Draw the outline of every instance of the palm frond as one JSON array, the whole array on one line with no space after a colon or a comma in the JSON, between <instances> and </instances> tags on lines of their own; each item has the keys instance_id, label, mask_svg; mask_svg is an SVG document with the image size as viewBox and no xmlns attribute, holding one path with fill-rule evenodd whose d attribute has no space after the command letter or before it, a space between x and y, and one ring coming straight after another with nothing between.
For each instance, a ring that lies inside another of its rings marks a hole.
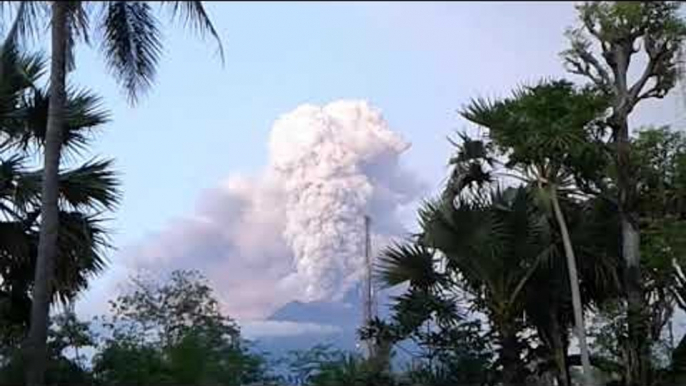
<instances>
[{"instance_id":1,"label":"palm frond","mask_svg":"<svg viewBox=\"0 0 686 386\"><path fill-rule=\"evenodd\" d=\"M449 161L449 165L452 167L445 192L445 194L452 196L458 196L466 191L472 194L478 195L485 192L488 187L494 182L494 167L498 162L492 154L493 150L487 141L473 139L465 133L457 133L461 140L459 143L450 139L449 140L452 145L456 147L456 154Z\"/></svg>"},{"instance_id":2,"label":"palm frond","mask_svg":"<svg viewBox=\"0 0 686 386\"><path fill-rule=\"evenodd\" d=\"M92 160L73 169L61 172L59 177L61 206L66 209L85 211L91 211L110 210L114 209L120 200L119 181L116 174L112 169L113 160ZM42 171L38 170L22 173L15 186L13 199L17 203L23 203L24 207L38 206L40 202Z\"/></svg>"},{"instance_id":3,"label":"palm frond","mask_svg":"<svg viewBox=\"0 0 686 386\"><path fill-rule=\"evenodd\" d=\"M89 143L90 137L90 132L108 122L110 115L108 111L104 108L101 97L86 89L69 89L66 107L66 126L63 135L63 148L70 150L78 150L82 149Z\"/></svg>"},{"instance_id":4,"label":"palm frond","mask_svg":"<svg viewBox=\"0 0 686 386\"><path fill-rule=\"evenodd\" d=\"M37 1L2 1L0 4L0 11L3 17L7 14L13 17L13 21L7 36L7 41L22 45L25 41L35 38L40 31L41 27L40 22L49 15L49 11L47 2Z\"/></svg>"},{"instance_id":5,"label":"palm frond","mask_svg":"<svg viewBox=\"0 0 686 386\"><path fill-rule=\"evenodd\" d=\"M67 29L66 44L66 69L69 73L74 70L76 66L75 51L77 41L82 41L89 45L89 16L86 8L89 2L81 1L65 1L64 3L67 8L66 13L66 25Z\"/></svg>"},{"instance_id":6,"label":"palm frond","mask_svg":"<svg viewBox=\"0 0 686 386\"><path fill-rule=\"evenodd\" d=\"M434 268L435 260L433 252L429 249L413 243L394 243L385 249L380 258L376 270L383 284L389 287L395 286L403 283L408 282L412 285L421 288L429 288L435 285L439 282L439 276Z\"/></svg>"},{"instance_id":7,"label":"palm frond","mask_svg":"<svg viewBox=\"0 0 686 386\"><path fill-rule=\"evenodd\" d=\"M104 17L101 27L103 31L102 49L108 68L126 91L131 103L135 103L141 93L146 92L154 82L156 72L162 49L161 38L161 32L158 27L158 21L153 14L149 4L145 2L112 1L107 3Z\"/></svg>"},{"instance_id":8,"label":"palm frond","mask_svg":"<svg viewBox=\"0 0 686 386\"><path fill-rule=\"evenodd\" d=\"M109 121L109 114L103 107L101 98L93 93L85 89L69 89L67 95L65 123L62 136L62 147L68 152L79 153L89 143L91 131ZM18 143L25 152L32 146L43 146L46 133L50 95L41 89L33 89L25 100L24 107L15 114L19 118L26 121L25 129L18 137Z\"/></svg>"},{"instance_id":9,"label":"palm frond","mask_svg":"<svg viewBox=\"0 0 686 386\"><path fill-rule=\"evenodd\" d=\"M71 1L69 5L68 20L70 35L81 40L86 44L90 44L89 30L90 26L90 18L88 10L89 5L88 2L80 1Z\"/></svg>"},{"instance_id":10,"label":"palm frond","mask_svg":"<svg viewBox=\"0 0 686 386\"><path fill-rule=\"evenodd\" d=\"M78 293L86 289L92 276L99 274L104 270L107 262L104 252L106 248L111 248L106 236L108 231L101 225L103 220L93 215L85 215L79 212L60 212L60 233L58 239L58 254L56 262L55 294L59 300L66 303Z\"/></svg>"},{"instance_id":11,"label":"palm frond","mask_svg":"<svg viewBox=\"0 0 686 386\"><path fill-rule=\"evenodd\" d=\"M201 34L201 36L208 33L214 38L217 44L217 49L223 64L224 60L224 53L222 41L207 13L203 5L203 1L169 1L163 3L170 3L172 10L172 18L183 20L184 25L189 26L195 31Z\"/></svg>"},{"instance_id":12,"label":"palm frond","mask_svg":"<svg viewBox=\"0 0 686 386\"><path fill-rule=\"evenodd\" d=\"M103 220L94 215L85 215L79 212L60 211L60 228L58 238L58 252L56 260L56 274L53 284L53 295L56 300L66 303L88 287L90 279L104 270L107 262L105 255L105 250L111 247L106 237L107 231L102 225ZM38 240L38 227L22 222L0 222L0 267L3 271L3 284L11 283L13 292L28 294L33 277ZM38 218L37 213L28 216L34 219Z\"/></svg>"},{"instance_id":13,"label":"palm frond","mask_svg":"<svg viewBox=\"0 0 686 386\"><path fill-rule=\"evenodd\" d=\"M395 302L392 308L395 314L394 319L397 325L396 327L397 331L401 337L405 337L414 331L433 315L436 317L437 322L445 324L455 323L461 319L456 303L423 288L411 286L406 293L400 295L394 298Z\"/></svg>"},{"instance_id":14,"label":"palm frond","mask_svg":"<svg viewBox=\"0 0 686 386\"><path fill-rule=\"evenodd\" d=\"M509 302L520 301L511 298L513 294L519 297L523 287L543 263L552 257L557 247L552 240L550 225L545 216L538 210L526 188L494 189L488 197L459 197L452 205L439 201L424 205L420 211L423 232L422 241L428 246L436 249L445 255L448 269L459 274L461 287L479 298L488 298L494 301Z\"/></svg>"},{"instance_id":15,"label":"palm frond","mask_svg":"<svg viewBox=\"0 0 686 386\"><path fill-rule=\"evenodd\" d=\"M471 102L460 111L460 115L469 121L483 127L489 127L497 126L503 122L508 116L507 105L502 101L494 100L490 100L483 98L477 98L470 101Z\"/></svg>"},{"instance_id":16,"label":"palm frond","mask_svg":"<svg viewBox=\"0 0 686 386\"><path fill-rule=\"evenodd\" d=\"M20 264L25 260L29 259L30 253L30 246L26 237L26 224L20 220L16 220L12 221L0 221L0 260L3 262L2 267L4 272L7 264Z\"/></svg>"},{"instance_id":17,"label":"palm frond","mask_svg":"<svg viewBox=\"0 0 686 386\"><path fill-rule=\"evenodd\" d=\"M53 297L57 300L65 303L72 299L80 292L86 289L92 276L101 273L105 268L107 261L104 253L106 249L111 248L107 238L107 231L102 224L103 220L95 215L86 215L80 212L66 211L60 211L60 226L57 244L56 270L53 285ZM21 241L29 245L29 256L9 255L13 266L11 273L16 285L23 287L23 291L29 291L32 282L38 243L38 226L34 225L28 232L24 231L22 235L17 234ZM32 218L37 219L37 213Z\"/></svg>"},{"instance_id":18,"label":"palm frond","mask_svg":"<svg viewBox=\"0 0 686 386\"><path fill-rule=\"evenodd\" d=\"M16 154L7 159L0 161L0 210L3 215L16 219L21 219L23 213L39 203L39 197L40 187L33 177L33 173L26 170L25 165L26 159L22 156Z\"/></svg>"},{"instance_id":19,"label":"palm frond","mask_svg":"<svg viewBox=\"0 0 686 386\"><path fill-rule=\"evenodd\" d=\"M77 209L113 209L119 201L120 196L118 188L119 184L116 174L112 169L113 160L92 160L76 168L60 174L60 191L61 199L70 207Z\"/></svg>"},{"instance_id":20,"label":"palm frond","mask_svg":"<svg viewBox=\"0 0 686 386\"><path fill-rule=\"evenodd\" d=\"M4 93L9 90L20 91L30 87L35 87L36 81L46 73L46 56L39 52L28 53L19 49L18 45L7 37L0 48L0 84Z\"/></svg>"},{"instance_id":21,"label":"palm frond","mask_svg":"<svg viewBox=\"0 0 686 386\"><path fill-rule=\"evenodd\" d=\"M45 56L38 54L27 54L19 51L14 44L6 41L1 48L0 61L0 151L16 144L20 138L26 126L27 107L25 101L26 95L36 88L36 83L45 72Z\"/></svg>"}]
</instances>

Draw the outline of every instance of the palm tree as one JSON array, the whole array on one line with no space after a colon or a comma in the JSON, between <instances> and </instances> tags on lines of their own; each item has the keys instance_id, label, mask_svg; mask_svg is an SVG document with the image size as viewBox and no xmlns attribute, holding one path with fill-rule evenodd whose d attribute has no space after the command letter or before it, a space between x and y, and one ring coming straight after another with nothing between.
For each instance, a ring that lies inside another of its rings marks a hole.
<instances>
[{"instance_id":1,"label":"palm tree","mask_svg":"<svg viewBox=\"0 0 686 386\"><path fill-rule=\"evenodd\" d=\"M38 83L45 71L46 60L40 55L19 53L14 46L5 46L0 57L0 308L4 343L12 347L12 340L22 336L29 324L31 303L30 290L33 285L39 237L42 171L30 169L31 156L44 147L49 95ZM102 271L105 265L103 253L108 244L100 213L114 208L118 200L117 181L109 160L93 160L60 173L59 214L61 225L58 235L55 278L50 296L53 301L68 302L87 286L89 277ZM66 123L63 127L62 144L67 151L75 155L88 144L89 132L107 121L107 114L100 106L100 99L87 91L71 90L67 93L66 110Z\"/></svg>"},{"instance_id":2,"label":"palm tree","mask_svg":"<svg viewBox=\"0 0 686 386\"><path fill-rule=\"evenodd\" d=\"M145 91L152 85L161 51L161 40L159 26L149 2L109 1L104 2L62 1L44 2L23 1L2 3L15 8L15 19L9 34L10 41L19 41L41 31L40 22L49 20L51 39L50 94L48 119L45 139L42 187L41 221L32 310L31 326L26 346L29 364L27 371L29 385L43 384L50 297L59 230L59 175L62 128L66 117L65 107L67 96L66 77L68 71L74 68L73 50L77 39L89 43L91 32L91 18L96 18L101 47L109 68L127 92L131 102L135 102L140 93ZM200 1L161 2L164 7L170 7L172 16L183 20L185 24L203 33L209 33L219 41L218 35Z\"/></svg>"},{"instance_id":3,"label":"palm tree","mask_svg":"<svg viewBox=\"0 0 686 386\"><path fill-rule=\"evenodd\" d=\"M406 244L397 244L387 249L381 258L380 271L382 279L388 286L408 282L410 287L407 293L398 298L398 305L394 308L400 329L398 336L403 339L435 312L438 318L454 323L458 299L465 298L461 291L466 291L477 310L486 313L498 338L501 363L505 365L504 378L521 380L521 343L515 337L527 326L534 327L543 346L535 355L553 368L559 385L569 385L568 331L572 324L573 316L568 283L568 274L555 221L547 211L542 211L531 188L509 188L517 192L518 206L510 204L505 194L495 188L487 200L474 198L479 194L460 195L456 200L459 215L451 215L451 200L426 204L422 212L421 232L418 239ZM580 258L580 271L585 279L581 294L586 304L601 305L605 300L619 297L617 241L619 228L613 227L617 212L603 200L590 200L564 209L571 213L567 221ZM498 221L493 212L503 214L508 207L513 208L511 217L529 218L528 222ZM497 243L505 234L511 244ZM444 246L435 248L436 243L431 239L441 239ZM443 299L437 305L426 299ZM536 246L527 253L526 245ZM468 207L463 203L472 201L476 203ZM541 251L537 257L534 251Z\"/></svg>"},{"instance_id":4,"label":"palm tree","mask_svg":"<svg viewBox=\"0 0 686 386\"><path fill-rule=\"evenodd\" d=\"M580 295L584 309L600 310L608 300L619 299L621 291L620 271L621 261L618 254L619 229L616 225L616 209L604 200L593 198L582 202L564 200L562 210L567 213L566 220L579 264ZM581 365L580 354L572 357L568 354L569 342L569 332L574 326L574 318L571 288L569 284L569 272L561 243L561 236L555 217L547 211L551 228L557 232L555 236L560 253L556 255L537 271L527 287L526 304L527 321L536 330L538 338L542 341L542 350L540 354L546 367L555 369L555 375L560 386L567 386L571 384L569 369L570 365ZM590 360L595 367L599 362L589 352Z\"/></svg>"},{"instance_id":5,"label":"palm tree","mask_svg":"<svg viewBox=\"0 0 686 386\"><path fill-rule=\"evenodd\" d=\"M587 177L598 169L599 164L589 164L588 155L595 153L593 139L596 120L601 117L607 106L605 99L598 96L597 92L587 89L577 91L571 83L563 80L543 82L533 87L526 87L515 92L513 98L492 102L476 99L462 113L463 117L487 129L495 147L502 154L506 154L508 161L504 166L508 169L516 171L516 176L535 187L541 201L552 211L561 235L566 259L576 328L586 385L593 385L590 362L585 331L576 257L566 219L559 200L574 193L575 176ZM601 156L594 156L593 160L602 160Z\"/></svg>"},{"instance_id":6,"label":"palm tree","mask_svg":"<svg viewBox=\"0 0 686 386\"><path fill-rule=\"evenodd\" d=\"M453 200L440 200L427 203L420 212L421 232L414 247L391 246L382 257L380 270L383 278L390 285L408 281L417 283L423 281L435 285L461 288L470 295L478 309L486 314L496 335L499 346L499 361L503 368L502 377L504 385L523 385L525 372L521 357L523 345L518 336L524 325L524 314L526 287L540 265L551 257L555 250L545 216L532 205L531 197L525 188L508 188L470 197L459 196ZM442 274L431 269L433 259L443 256L446 270Z\"/></svg>"}]
</instances>

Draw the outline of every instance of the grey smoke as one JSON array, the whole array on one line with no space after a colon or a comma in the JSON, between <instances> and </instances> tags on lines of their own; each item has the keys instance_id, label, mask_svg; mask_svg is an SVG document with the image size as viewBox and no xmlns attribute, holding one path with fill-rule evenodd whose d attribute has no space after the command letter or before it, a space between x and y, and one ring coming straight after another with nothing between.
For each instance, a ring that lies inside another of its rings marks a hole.
<instances>
[{"instance_id":1,"label":"grey smoke","mask_svg":"<svg viewBox=\"0 0 686 386\"><path fill-rule=\"evenodd\" d=\"M324 106L303 105L280 117L273 125L269 143L269 160L261 175L252 177L231 176L219 186L203 195L194 214L171 223L161 233L126 252L125 261L129 267L160 271L181 268L200 268L213 283L227 311L237 317L249 319L265 317L278 307L291 301L337 301L361 279L364 268L363 248L364 238L363 216L368 213L373 219L373 241L378 248L389 239L405 231L398 216L400 211L418 197L422 187L416 178L399 164L400 158L410 145L389 128L380 111L364 101L337 101Z\"/></svg>"}]
</instances>

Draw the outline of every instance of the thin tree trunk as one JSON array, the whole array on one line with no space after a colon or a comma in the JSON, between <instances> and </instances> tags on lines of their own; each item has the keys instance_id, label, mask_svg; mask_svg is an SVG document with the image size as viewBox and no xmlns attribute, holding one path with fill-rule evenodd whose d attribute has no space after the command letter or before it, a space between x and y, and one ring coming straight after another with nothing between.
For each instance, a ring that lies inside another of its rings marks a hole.
<instances>
[{"instance_id":1,"label":"thin tree trunk","mask_svg":"<svg viewBox=\"0 0 686 386\"><path fill-rule=\"evenodd\" d=\"M563 331L557 318L557 311L554 307L549 310L550 326L551 326L548 339L551 350L553 353L556 369L556 373L555 377L557 381L557 386L570 386L571 382L569 370L568 357L567 353L568 347L568 343L566 337L566 331Z\"/></svg>"},{"instance_id":2,"label":"thin tree trunk","mask_svg":"<svg viewBox=\"0 0 686 386\"><path fill-rule=\"evenodd\" d=\"M52 5L51 40L51 55L50 94L47 127L45 141L40 232L32 301L31 320L26 349L28 362L26 368L26 384L30 386L43 386L47 357L46 341L49 322L49 312L57 249L59 222L58 193L59 194L58 178L62 137L62 131L64 124L64 109L66 101L66 63L68 28L67 21L68 3L54 1Z\"/></svg>"},{"instance_id":3,"label":"thin tree trunk","mask_svg":"<svg viewBox=\"0 0 686 386\"><path fill-rule=\"evenodd\" d=\"M576 334L579 341L580 353L584 377L585 386L594 386L594 380L592 375L583 316L583 312L578 279L578 275L575 256L563 212L560 207L557 195L556 187L553 186L551 190L551 198L553 209L562 237L565 254L567 262L571 291Z\"/></svg>"},{"instance_id":4,"label":"thin tree trunk","mask_svg":"<svg viewBox=\"0 0 686 386\"><path fill-rule=\"evenodd\" d=\"M520 356L519 343L515 332L513 332L511 328L506 327L499 332L501 336L500 345L500 360L503 368L502 375L502 386L523 386L524 382L521 376L522 365Z\"/></svg>"},{"instance_id":5,"label":"thin tree trunk","mask_svg":"<svg viewBox=\"0 0 686 386\"><path fill-rule=\"evenodd\" d=\"M613 133L616 149L617 184L620 222L622 239L622 258L624 262L624 281L627 303L627 324L628 330L626 374L626 386L643 386L648 384L649 358L649 342L647 322L647 308L643 293L640 260L640 229L638 221L639 215L636 208L637 194L636 179L631 175L630 164L631 147L628 117L638 101L632 96L628 87L628 73L631 57L634 52L633 41L628 40L615 46L612 53L614 80L614 92L613 113L609 120Z\"/></svg>"},{"instance_id":6,"label":"thin tree trunk","mask_svg":"<svg viewBox=\"0 0 686 386\"><path fill-rule=\"evenodd\" d=\"M639 229L625 216L621 216L623 257L626 264L624 278L627 296L628 350L628 363L627 386L642 386L647 384L649 367L648 361L649 357L648 347L649 331L647 324L642 285L639 250L640 238Z\"/></svg>"},{"instance_id":7,"label":"thin tree trunk","mask_svg":"<svg viewBox=\"0 0 686 386\"><path fill-rule=\"evenodd\" d=\"M571 386L569 370L567 363L567 355L565 347L554 347L554 356L556 368L556 379L559 386Z\"/></svg>"},{"instance_id":8,"label":"thin tree trunk","mask_svg":"<svg viewBox=\"0 0 686 386\"><path fill-rule=\"evenodd\" d=\"M611 124L616 138L617 152L616 159L618 175L617 183L620 208L619 212L622 238L622 257L625 265L624 274L624 282L627 300L627 317L628 331L626 375L628 386L643 386L648 384L649 358L649 333L647 317L647 310L643 293L640 260L640 230L638 221L639 215L636 210L636 182L629 173L631 147L628 124L626 117L621 112Z\"/></svg>"}]
</instances>

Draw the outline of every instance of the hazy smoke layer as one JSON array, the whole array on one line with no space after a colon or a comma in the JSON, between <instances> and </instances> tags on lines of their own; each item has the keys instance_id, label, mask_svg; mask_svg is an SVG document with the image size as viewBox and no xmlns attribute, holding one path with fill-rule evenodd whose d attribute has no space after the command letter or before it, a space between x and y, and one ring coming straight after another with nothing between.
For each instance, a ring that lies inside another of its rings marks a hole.
<instances>
[{"instance_id":1,"label":"hazy smoke layer","mask_svg":"<svg viewBox=\"0 0 686 386\"><path fill-rule=\"evenodd\" d=\"M379 110L362 101L338 101L325 106L303 105L279 118L273 126L269 146L269 161L262 175L251 178L230 177L225 183L202 197L197 212L190 218L173 223L160 234L129 253L127 261L133 266L153 269L197 268L206 273L219 291L227 310L237 317L262 317L289 301L338 300L359 280L363 272L364 225L363 216L368 213L373 219L374 244L378 247L388 238L402 233L397 211L418 196L420 186L413 176L399 166L399 156L410 146L389 129Z\"/></svg>"}]
</instances>

